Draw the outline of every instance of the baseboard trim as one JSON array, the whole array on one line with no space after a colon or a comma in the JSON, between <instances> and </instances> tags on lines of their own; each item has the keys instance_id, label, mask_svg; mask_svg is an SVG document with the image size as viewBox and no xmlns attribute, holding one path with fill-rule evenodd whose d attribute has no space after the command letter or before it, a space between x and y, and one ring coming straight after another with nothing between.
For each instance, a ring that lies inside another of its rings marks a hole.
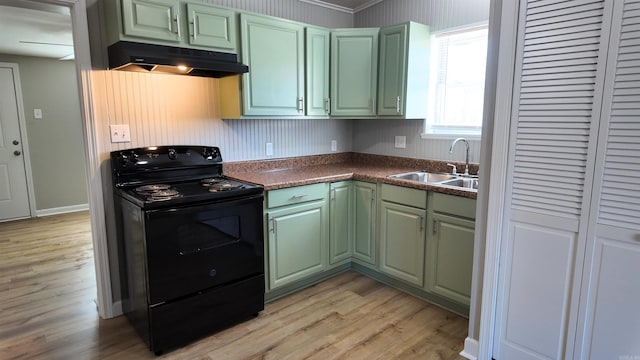
<instances>
[{"instance_id":1,"label":"baseboard trim","mask_svg":"<svg viewBox=\"0 0 640 360\"><path fill-rule=\"evenodd\" d=\"M463 351L459 353L459 355L471 360L476 360L478 355L479 346L479 342L477 340L467 337L465 340L464 347Z\"/></svg>"},{"instance_id":2,"label":"baseboard trim","mask_svg":"<svg viewBox=\"0 0 640 360\"><path fill-rule=\"evenodd\" d=\"M75 212L89 210L89 204L81 204L79 205L75 205L62 207L52 208L48 209L36 210L36 216L40 217L47 216L56 215Z\"/></svg>"}]
</instances>

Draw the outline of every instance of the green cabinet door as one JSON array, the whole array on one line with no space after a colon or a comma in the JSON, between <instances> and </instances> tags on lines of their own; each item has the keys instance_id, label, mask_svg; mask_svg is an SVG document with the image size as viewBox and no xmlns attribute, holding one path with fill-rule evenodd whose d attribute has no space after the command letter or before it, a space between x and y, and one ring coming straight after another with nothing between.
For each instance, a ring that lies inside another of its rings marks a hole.
<instances>
[{"instance_id":1,"label":"green cabinet door","mask_svg":"<svg viewBox=\"0 0 640 360\"><path fill-rule=\"evenodd\" d=\"M376 103L378 68L378 28L362 28L360 29L342 29L334 30L331 34L331 115L336 116L376 116Z\"/></svg>"},{"instance_id":2,"label":"green cabinet door","mask_svg":"<svg viewBox=\"0 0 640 360\"><path fill-rule=\"evenodd\" d=\"M475 222L467 219L434 213L431 218L431 227L428 241L427 274L427 290L462 304L469 306L470 302L473 256Z\"/></svg>"},{"instance_id":3,"label":"green cabinet door","mask_svg":"<svg viewBox=\"0 0 640 360\"><path fill-rule=\"evenodd\" d=\"M329 210L330 216L329 221L330 225L329 250L329 264L334 265L348 261L352 254L352 223L351 219L352 207L352 181L346 181L344 182L332 183L330 187L330 197Z\"/></svg>"},{"instance_id":4,"label":"green cabinet door","mask_svg":"<svg viewBox=\"0 0 640 360\"><path fill-rule=\"evenodd\" d=\"M123 31L125 35L155 39L174 42L180 42L181 38L179 4L178 0L122 0Z\"/></svg>"},{"instance_id":5,"label":"green cabinet door","mask_svg":"<svg viewBox=\"0 0 640 360\"><path fill-rule=\"evenodd\" d=\"M429 64L429 45L430 35L428 26L412 22L383 28L380 32L380 52L378 86L378 116L390 116L406 118L425 118L427 114L427 103Z\"/></svg>"},{"instance_id":6,"label":"green cabinet door","mask_svg":"<svg viewBox=\"0 0 640 360\"><path fill-rule=\"evenodd\" d=\"M376 263L376 201L376 184L356 181L353 185L354 192L354 210L353 259L357 262L366 266L369 265L375 267Z\"/></svg>"},{"instance_id":7,"label":"green cabinet door","mask_svg":"<svg viewBox=\"0 0 640 360\"><path fill-rule=\"evenodd\" d=\"M189 44L198 46L211 47L235 51L237 47L236 31L236 16L233 11L197 3L187 3L186 7L188 23Z\"/></svg>"},{"instance_id":8,"label":"green cabinet door","mask_svg":"<svg viewBox=\"0 0 640 360\"><path fill-rule=\"evenodd\" d=\"M330 75L329 71L330 53L330 34L329 30L318 28L306 27L306 40L305 49L306 55L305 59L306 67L306 75L305 79L306 89L306 93L305 110L307 115L318 116L325 116L329 114L329 83Z\"/></svg>"},{"instance_id":9,"label":"green cabinet door","mask_svg":"<svg viewBox=\"0 0 640 360\"><path fill-rule=\"evenodd\" d=\"M304 29L302 25L285 20L246 14L241 14L242 62L250 68L249 73L243 75L244 86L243 90L244 104L243 115L303 115L304 111Z\"/></svg>"},{"instance_id":10,"label":"green cabinet door","mask_svg":"<svg viewBox=\"0 0 640 360\"><path fill-rule=\"evenodd\" d=\"M319 200L281 208L277 210L268 210L267 215L267 224L269 261L269 288L272 290L284 285L322 271L326 268L327 229L326 208L326 200Z\"/></svg>"},{"instance_id":11,"label":"green cabinet door","mask_svg":"<svg viewBox=\"0 0 640 360\"><path fill-rule=\"evenodd\" d=\"M382 201L381 205L380 240L380 271L409 283L422 287L424 283L425 236L426 210L411 207Z\"/></svg>"}]
</instances>

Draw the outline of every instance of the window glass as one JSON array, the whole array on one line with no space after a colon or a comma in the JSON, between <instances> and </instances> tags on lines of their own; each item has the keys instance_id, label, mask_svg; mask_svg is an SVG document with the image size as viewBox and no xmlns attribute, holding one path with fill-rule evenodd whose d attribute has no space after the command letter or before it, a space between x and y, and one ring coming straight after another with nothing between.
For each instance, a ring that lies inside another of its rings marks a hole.
<instances>
[{"instance_id":1,"label":"window glass","mask_svg":"<svg viewBox=\"0 0 640 360\"><path fill-rule=\"evenodd\" d=\"M431 49L429 111L430 115L425 123L425 133L430 134L480 134L482 125L484 87L488 34L487 26L476 27L433 35L431 41Z\"/></svg>"}]
</instances>

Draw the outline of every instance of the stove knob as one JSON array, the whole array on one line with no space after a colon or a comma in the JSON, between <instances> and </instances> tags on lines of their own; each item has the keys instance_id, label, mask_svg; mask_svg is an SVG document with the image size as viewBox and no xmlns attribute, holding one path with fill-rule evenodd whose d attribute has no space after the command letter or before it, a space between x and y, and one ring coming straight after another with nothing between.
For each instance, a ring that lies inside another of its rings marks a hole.
<instances>
[{"instance_id":1,"label":"stove knob","mask_svg":"<svg viewBox=\"0 0 640 360\"><path fill-rule=\"evenodd\" d=\"M214 153L212 149L210 148L204 148L202 153L203 157L207 160L212 160L213 158L213 153Z\"/></svg>"},{"instance_id":2,"label":"stove knob","mask_svg":"<svg viewBox=\"0 0 640 360\"><path fill-rule=\"evenodd\" d=\"M168 152L168 157L173 160L176 160L178 155L175 149L169 149Z\"/></svg>"},{"instance_id":3,"label":"stove knob","mask_svg":"<svg viewBox=\"0 0 640 360\"><path fill-rule=\"evenodd\" d=\"M129 160L128 156L126 154L122 153L120 153L119 162L122 165L126 165Z\"/></svg>"},{"instance_id":4,"label":"stove knob","mask_svg":"<svg viewBox=\"0 0 640 360\"><path fill-rule=\"evenodd\" d=\"M132 151L128 158L129 162L135 164L138 162L138 157L139 157L136 153Z\"/></svg>"}]
</instances>

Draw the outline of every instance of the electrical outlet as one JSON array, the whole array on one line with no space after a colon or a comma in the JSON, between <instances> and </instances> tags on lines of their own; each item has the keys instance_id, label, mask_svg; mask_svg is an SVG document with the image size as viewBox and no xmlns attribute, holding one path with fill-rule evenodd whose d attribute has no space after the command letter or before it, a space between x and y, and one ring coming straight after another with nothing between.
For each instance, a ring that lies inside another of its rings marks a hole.
<instances>
[{"instance_id":1,"label":"electrical outlet","mask_svg":"<svg viewBox=\"0 0 640 360\"><path fill-rule=\"evenodd\" d=\"M395 148L406 148L406 136L395 136Z\"/></svg>"},{"instance_id":2,"label":"electrical outlet","mask_svg":"<svg viewBox=\"0 0 640 360\"><path fill-rule=\"evenodd\" d=\"M131 141L129 125L127 124L123 124L119 125L110 125L111 142L114 143L130 142Z\"/></svg>"},{"instance_id":3,"label":"electrical outlet","mask_svg":"<svg viewBox=\"0 0 640 360\"><path fill-rule=\"evenodd\" d=\"M266 145L266 156L270 157L273 156L273 143L267 142Z\"/></svg>"},{"instance_id":4,"label":"electrical outlet","mask_svg":"<svg viewBox=\"0 0 640 360\"><path fill-rule=\"evenodd\" d=\"M331 151L335 152L336 150L337 152L337 140L331 140Z\"/></svg>"}]
</instances>

